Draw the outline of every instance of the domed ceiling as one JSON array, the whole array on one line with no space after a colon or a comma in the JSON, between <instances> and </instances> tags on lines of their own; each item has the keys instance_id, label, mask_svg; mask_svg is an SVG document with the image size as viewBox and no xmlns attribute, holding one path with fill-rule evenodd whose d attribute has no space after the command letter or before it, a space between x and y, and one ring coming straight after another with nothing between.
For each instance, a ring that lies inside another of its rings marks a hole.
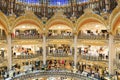
<instances>
[{"instance_id":1,"label":"domed ceiling","mask_svg":"<svg viewBox=\"0 0 120 80\"><path fill-rule=\"evenodd\" d=\"M72 1L74 0L16 0L19 2L21 2L27 4L40 4L44 2L45 1L46 1L46 4L47 2L49 6L63 6L68 4ZM88 2L90 0L75 0L79 3Z\"/></svg>"}]
</instances>

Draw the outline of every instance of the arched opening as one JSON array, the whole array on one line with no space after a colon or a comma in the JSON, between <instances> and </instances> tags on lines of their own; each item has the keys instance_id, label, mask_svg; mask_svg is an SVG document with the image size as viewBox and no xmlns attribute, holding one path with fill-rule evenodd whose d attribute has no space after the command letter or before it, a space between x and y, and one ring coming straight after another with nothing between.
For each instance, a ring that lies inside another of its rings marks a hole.
<instances>
[{"instance_id":1,"label":"arched opening","mask_svg":"<svg viewBox=\"0 0 120 80\"><path fill-rule=\"evenodd\" d=\"M72 29L69 27L65 25L57 24L59 25L53 25L53 26L49 28L48 33L48 37L68 37L72 36Z\"/></svg>"},{"instance_id":2,"label":"arched opening","mask_svg":"<svg viewBox=\"0 0 120 80\"><path fill-rule=\"evenodd\" d=\"M3 26L3 25L0 24L0 66L4 68L7 66L7 59L8 55L7 50L8 52L7 47L7 35L5 30ZM4 63L4 67L3 65Z\"/></svg>"},{"instance_id":3,"label":"arched opening","mask_svg":"<svg viewBox=\"0 0 120 80\"><path fill-rule=\"evenodd\" d=\"M13 40L17 41L18 42L14 42L13 49L13 53L14 57L19 58L25 57L26 59L27 57L30 58L35 57L42 56L42 45L39 41L41 38L42 40L42 33L39 28L39 27L36 26L36 25L25 23L27 24L23 24L19 25L12 30L12 36Z\"/></svg>"},{"instance_id":4,"label":"arched opening","mask_svg":"<svg viewBox=\"0 0 120 80\"><path fill-rule=\"evenodd\" d=\"M28 24L23 24L19 25L13 29L12 34L13 39L14 38L25 39L38 39L42 38L42 33L38 27L36 25L27 23Z\"/></svg>"},{"instance_id":5,"label":"arched opening","mask_svg":"<svg viewBox=\"0 0 120 80\"><path fill-rule=\"evenodd\" d=\"M12 30L12 34L13 42L12 49L13 53L12 53L14 60L13 59L13 64L12 64L14 68L18 69L18 70L22 68L25 71L29 71L27 70L32 69L32 67L28 66L32 64L36 65L33 67L37 68L42 65L42 43L39 41L42 40L42 32L37 25L29 23L23 23L25 24L20 24L13 28ZM20 59L17 63L15 60L17 59L15 58ZM21 67L21 68L19 67L20 65ZM24 66L21 66L22 65Z\"/></svg>"},{"instance_id":6,"label":"arched opening","mask_svg":"<svg viewBox=\"0 0 120 80\"><path fill-rule=\"evenodd\" d=\"M90 36L100 36L107 37L108 36L108 32L106 27L102 24L97 22L91 22L81 25L81 29L80 27L78 35L81 36L85 36L83 35Z\"/></svg>"},{"instance_id":7,"label":"arched opening","mask_svg":"<svg viewBox=\"0 0 120 80\"><path fill-rule=\"evenodd\" d=\"M111 27L113 35L119 36L120 32L120 16L118 16L114 21L112 25L111 23L112 26Z\"/></svg>"},{"instance_id":8,"label":"arched opening","mask_svg":"<svg viewBox=\"0 0 120 80\"><path fill-rule=\"evenodd\" d=\"M98 61L101 60L103 61L104 60L108 60L108 45L107 47L105 43L101 43L101 41L103 41L107 39L108 39L108 31L106 27L104 27L106 26L98 22L89 22L87 23L86 23L82 25L81 26L79 29L78 35L78 39L79 39L82 41L78 42L78 48L79 54L77 55L80 55L82 59L89 60L93 61L92 60ZM81 40L82 38L83 40Z\"/></svg>"},{"instance_id":9,"label":"arched opening","mask_svg":"<svg viewBox=\"0 0 120 80\"><path fill-rule=\"evenodd\" d=\"M5 31L5 30L1 24L0 26L0 40L6 40L7 36L6 32Z\"/></svg>"},{"instance_id":10,"label":"arched opening","mask_svg":"<svg viewBox=\"0 0 120 80\"><path fill-rule=\"evenodd\" d=\"M55 25L51 25L53 26L49 27L48 32L48 39L50 40L47 46L47 54L48 52L47 56L53 57L47 61L50 63L47 65L54 65L54 61L55 63L55 67L58 68L62 68L62 66L64 70L65 68L70 70L71 69L73 65L72 62L73 64L73 60L71 59L70 61L69 57L73 55L72 53L72 49L73 49L71 45L71 42L68 40L72 39L73 34L72 29L67 25L61 24L57 24ZM55 68L51 66L50 69ZM72 65L68 64L71 63ZM63 57L65 58L60 58Z\"/></svg>"}]
</instances>

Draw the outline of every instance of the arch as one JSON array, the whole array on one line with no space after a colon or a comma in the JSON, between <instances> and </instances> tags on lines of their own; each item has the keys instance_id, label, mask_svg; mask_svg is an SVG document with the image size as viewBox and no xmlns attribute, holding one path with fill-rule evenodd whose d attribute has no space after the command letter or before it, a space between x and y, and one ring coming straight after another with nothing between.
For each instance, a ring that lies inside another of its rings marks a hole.
<instances>
[{"instance_id":1,"label":"arch","mask_svg":"<svg viewBox=\"0 0 120 80\"><path fill-rule=\"evenodd\" d=\"M53 26L56 25L61 24L62 25L66 25L72 29L72 31L74 26L72 22L72 21L69 20L69 19L62 17L58 17L56 18L52 18L49 20L48 21L46 24L46 29L48 29Z\"/></svg>"},{"instance_id":2,"label":"arch","mask_svg":"<svg viewBox=\"0 0 120 80\"><path fill-rule=\"evenodd\" d=\"M26 14L17 18L14 22L13 26L12 24L12 29L10 30L12 30L16 27L20 25L27 24L31 24L37 26L35 27L39 27L38 28L42 33L43 27L43 25L41 20L37 18L34 14L30 13L32 14Z\"/></svg>"},{"instance_id":3,"label":"arch","mask_svg":"<svg viewBox=\"0 0 120 80\"><path fill-rule=\"evenodd\" d=\"M6 15L0 11L0 23L5 31L6 37L8 35L9 31L9 21Z\"/></svg>"},{"instance_id":4,"label":"arch","mask_svg":"<svg viewBox=\"0 0 120 80\"><path fill-rule=\"evenodd\" d=\"M78 19L75 24L77 28L76 31L77 29L77 33L81 27L85 24L87 23L94 22L100 23L104 25L106 26L104 27L107 27L107 23L102 17L98 15L93 13L88 13L90 14L86 13L84 14L79 18Z\"/></svg>"},{"instance_id":5,"label":"arch","mask_svg":"<svg viewBox=\"0 0 120 80\"><path fill-rule=\"evenodd\" d=\"M113 11L111 14L109 19L110 29L113 35L115 35L116 34L116 30L118 25L120 21L120 13L119 9L120 11L120 6L117 6Z\"/></svg>"}]
</instances>

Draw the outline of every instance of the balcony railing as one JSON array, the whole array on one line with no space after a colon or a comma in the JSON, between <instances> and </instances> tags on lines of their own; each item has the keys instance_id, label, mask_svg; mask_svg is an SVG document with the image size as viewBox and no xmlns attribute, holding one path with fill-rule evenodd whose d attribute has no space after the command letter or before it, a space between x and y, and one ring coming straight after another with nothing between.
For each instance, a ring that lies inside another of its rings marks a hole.
<instances>
[{"instance_id":1,"label":"balcony railing","mask_svg":"<svg viewBox=\"0 0 120 80\"><path fill-rule=\"evenodd\" d=\"M120 40L120 35L116 35L115 38L115 40Z\"/></svg>"},{"instance_id":2,"label":"balcony railing","mask_svg":"<svg viewBox=\"0 0 120 80\"><path fill-rule=\"evenodd\" d=\"M80 35L79 34L78 39L84 39L97 40L107 40L108 39L108 35L104 36L106 35Z\"/></svg>"},{"instance_id":3,"label":"balcony railing","mask_svg":"<svg viewBox=\"0 0 120 80\"><path fill-rule=\"evenodd\" d=\"M2 62L7 61L7 60L6 56L5 58L0 57L0 63L4 63Z\"/></svg>"},{"instance_id":4,"label":"balcony railing","mask_svg":"<svg viewBox=\"0 0 120 80\"><path fill-rule=\"evenodd\" d=\"M0 40L5 40L7 38L4 36L0 36Z\"/></svg>"},{"instance_id":5,"label":"balcony railing","mask_svg":"<svg viewBox=\"0 0 120 80\"><path fill-rule=\"evenodd\" d=\"M60 57L68 57L73 56L66 53L62 54L64 53L60 54L56 53L52 54L54 53L49 53L47 56Z\"/></svg>"},{"instance_id":6,"label":"balcony railing","mask_svg":"<svg viewBox=\"0 0 120 80\"><path fill-rule=\"evenodd\" d=\"M104 56L100 57L98 56L86 55L81 55L81 57L80 55L81 59L83 59L91 61L108 61L108 57Z\"/></svg>"},{"instance_id":7,"label":"balcony railing","mask_svg":"<svg viewBox=\"0 0 120 80\"><path fill-rule=\"evenodd\" d=\"M15 80L19 80L17 79L22 80L35 78L46 77L52 76L53 77L65 77L74 78L80 80L97 80L99 79L92 78L85 76L82 75L78 73L76 73L65 71L59 70L61 71L35 71L27 73L22 73L18 75L17 75L14 77L12 78Z\"/></svg>"},{"instance_id":8,"label":"balcony railing","mask_svg":"<svg viewBox=\"0 0 120 80\"><path fill-rule=\"evenodd\" d=\"M12 57L15 59L27 59L36 58L42 56L42 54L33 54L29 55L18 55Z\"/></svg>"},{"instance_id":9,"label":"balcony railing","mask_svg":"<svg viewBox=\"0 0 120 80\"><path fill-rule=\"evenodd\" d=\"M51 39L73 39L73 36L66 36L60 35L57 35L53 36L49 36L46 38Z\"/></svg>"},{"instance_id":10,"label":"balcony railing","mask_svg":"<svg viewBox=\"0 0 120 80\"><path fill-rule=\"evenodd\" d=\"M15 39L42 39L42 36L40 35L19 35L11 38Z\"/></svg>"}]
</instances>

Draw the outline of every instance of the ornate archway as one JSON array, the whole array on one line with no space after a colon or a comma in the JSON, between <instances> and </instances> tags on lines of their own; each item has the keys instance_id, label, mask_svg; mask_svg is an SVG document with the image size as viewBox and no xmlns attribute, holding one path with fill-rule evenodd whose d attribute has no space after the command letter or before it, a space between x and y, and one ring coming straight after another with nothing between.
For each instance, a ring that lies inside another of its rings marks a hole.
<instances>
[{"instance_id":1,"label":"ornate archway","mask_svg":"<svg viewBox=\"0 0 120 80\"><path fill-rule=\"evenodd\" d=\"M61 17L55 17L57 18L52 18L49 20L48 21L46 24L46 29L48 29L53 26L56 25L60 24L61 25L65 25L71 28L72 30L74 26L73 24L69 19Z\"/></svg>"},{"instance_id":2,"label":"ornate archway","mask_svg":"<svg viewBox=\"0 0 120 80\"><path fill-rule=\"evenodd\" d=\"M12 25L11 31L12 30L16 27L23 24L31 24L37 26L35 27L39 27L38 28L42 33L43 27L42 21L35 16L32 12L29 11L24 14L26 15L21 16L16 19L15 20L13 24Z\"/></svg>"},{"instance_id":3,"label":"ornate archway","mask_svg":"<svg viewBox=\"0 0 120 80\"><path fill-rule=\"evenodd\" d=\"M8 35L10 26L9 23L9 21L6 15L0 11L0 25L2 25L2 26L5 31L6 35Z\"/></svg>"},{"instance_id":4,"label":"ornate archway","mask_svg":"<svg viewBox=\"0 0 120 80\"><path fill-rule=\"evenodd\" d=\"M101 24L105 25L106 29L107 27L107 21L106 21L100 16L91 12L85 12L85 14L84 14L77 20L75 26L76 24L77 30L76 28L77 32L78 32L83 25L87 23L93 22L97 23L101 23Z\"/></svg>"},{"instance_id":5,"label":"ornate archway","mask_svg":"<svg viewBox=\"0 0 120 80\"><path fill-rule=\"evenodd\" d=\"M118 26L120 23L120 13L119 9L120 11L120 6L118 6L113 10L112 14L111 14L109 19L110 29L113 35L117 34L116 33L116 29L117 31Z\"/></svg>"}]
</instances>

